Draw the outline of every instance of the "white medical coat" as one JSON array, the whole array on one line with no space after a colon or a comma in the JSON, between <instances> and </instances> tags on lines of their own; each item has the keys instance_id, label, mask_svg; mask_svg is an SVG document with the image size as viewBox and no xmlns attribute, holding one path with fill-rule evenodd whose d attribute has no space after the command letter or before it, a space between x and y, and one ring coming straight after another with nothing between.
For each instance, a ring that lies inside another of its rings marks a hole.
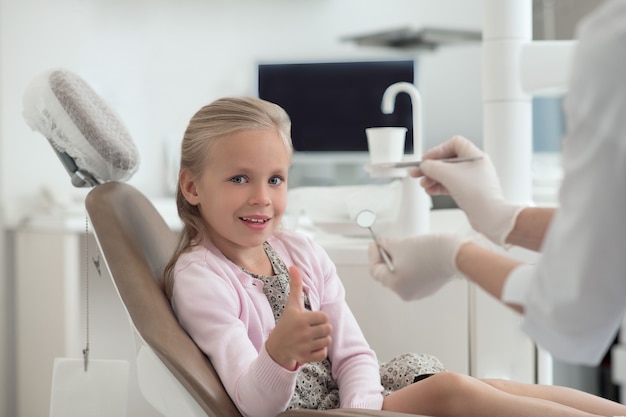
<instances>
[{"instance_id":1,"label":"white medical coat","mask_svg":"<svg viewBox=\"0 0 626 417\"><path fill-rule=\"evenodd\" d=\"M564 176L559 196L559 209L550 227L537 265L519 267L511 273L505 287L503 299L510 298L508 285L519 288L521 282L527 285L524 298L525 312L523 328L531 338L557 358L578 363L595 364L601 360L614 337L626 309L626 0L605 3L581 23L578 33L579 41L574 57L569 90L563 104L566 121L566 135L563 141L563 160Z\"/></svg>"}]
</instances>

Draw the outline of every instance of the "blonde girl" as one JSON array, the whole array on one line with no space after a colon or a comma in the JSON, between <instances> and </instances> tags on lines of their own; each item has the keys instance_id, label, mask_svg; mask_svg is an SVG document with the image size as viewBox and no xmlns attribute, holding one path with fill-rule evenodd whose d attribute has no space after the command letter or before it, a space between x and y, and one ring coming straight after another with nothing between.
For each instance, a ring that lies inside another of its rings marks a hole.
<instances>
[{"instance_id":1,"label":"blonde girl","mask_svg":"<svg viewBox=\"0 0 626 417\"><path fill-rule=\"evenodd\" d=\"M289 116L278 106L255 98L223 98L203 107L192 118L183 138L177 200L178 210L184 225L179 244L165 271L166 291L181 324L213 363L229 395L245 417L273 417L288 408L368 408L438 416L481 417L626 415L626 407L577 391L556 387L520 384L513 382L477 379L445 371L437 359L426 355L404 355L380 366L345 301L344 289L332 262L322 248L310 239L299 234L280 230L280 223L287 204L287 180L292 154Z\"/></svg>"}]
</instances>

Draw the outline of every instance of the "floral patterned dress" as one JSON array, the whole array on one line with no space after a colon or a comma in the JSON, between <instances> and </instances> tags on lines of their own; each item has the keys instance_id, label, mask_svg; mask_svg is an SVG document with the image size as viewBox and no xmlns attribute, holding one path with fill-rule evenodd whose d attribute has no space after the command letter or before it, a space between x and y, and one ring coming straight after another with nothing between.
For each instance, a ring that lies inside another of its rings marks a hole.
<instances>
[{"instance_id":1,"label":"floral patterned dress","mask_svg":"<svg viewBox=\"0 0 626 417\"><path fill-rule=\"evenodd\" d=\"M299 368L295 390L288 409L311 409L322 410L339 408L339 389L331 373L331 361L327 358L322 361L303 364ZM424 354L406 353L380 365L381 383L384 389L383 395L387 395L431 375L445 370L440 361L432 355ZM273 266L274 276L264 276L253 273L242 268L242 270L254 278L263 281L264 285L263 290L272 308L276 322L280 320L289 292L290 275L286 266L269 244L265 241L264 248ZM304 307L310 310L310 302L304 293Z\"/></svg>"}]
</instances>

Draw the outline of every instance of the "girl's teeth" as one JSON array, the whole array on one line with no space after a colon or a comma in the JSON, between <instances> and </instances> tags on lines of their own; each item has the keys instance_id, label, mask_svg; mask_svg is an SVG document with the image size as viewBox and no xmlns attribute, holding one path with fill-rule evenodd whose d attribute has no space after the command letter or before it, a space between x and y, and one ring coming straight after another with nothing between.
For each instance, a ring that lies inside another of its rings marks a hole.
<instances>
[{"instance_id":1,"label":"girl's teeth","mask_svg":"<svg viewBox=\"0 0 626 417\"><path fill-rule=\"evenodd\" d=\"M267 221L267 220L262 219L258 219L244 218L245 221L249 221L255 223L263 223Z\"/></svg>"}]
</instances>

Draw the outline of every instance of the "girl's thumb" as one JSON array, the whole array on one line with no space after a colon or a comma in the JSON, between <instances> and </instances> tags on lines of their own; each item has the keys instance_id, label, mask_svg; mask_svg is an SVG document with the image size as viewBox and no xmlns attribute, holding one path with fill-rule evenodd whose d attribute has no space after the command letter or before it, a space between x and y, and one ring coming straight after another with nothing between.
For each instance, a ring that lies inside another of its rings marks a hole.
<instances>
[{"instance_id":1,"label":"girl's thumb","mask_svg":"<svg viewBox=\"0 0 626 417\"><path fill-rule=\"evenodd\" d=\"M299 270L296 266L289 267L290 281L290 292L286 304L299 308L300 310L304 310L303 291L303 287L301 274Z\"/></svg>"}]
</instances>

